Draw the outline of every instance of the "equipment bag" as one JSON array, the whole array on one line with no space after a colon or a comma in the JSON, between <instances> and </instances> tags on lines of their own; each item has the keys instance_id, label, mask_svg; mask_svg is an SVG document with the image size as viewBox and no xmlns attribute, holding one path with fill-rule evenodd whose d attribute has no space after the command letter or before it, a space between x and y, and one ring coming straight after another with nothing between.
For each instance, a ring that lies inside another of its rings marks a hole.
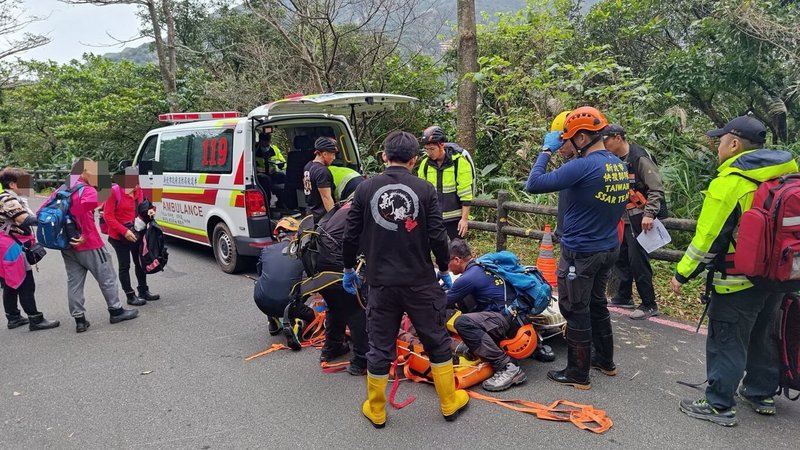
<instances>
[{"instance_id":1,"label":"equipment bag","mask_svg":"<svg viewBox=\"0 0 800 450\"><path fill-rule=\"evenodd\" d=\"M153 220L148 223L142 235L139 251L139 258L141 266L147 274L153 274L162 271L168 262L168 254L162 229L158 226L157 222Z\"/></svg>"},{"instance_id":2,"label":"equipment bag","mask_svg":"<svg viewBox=\"0 0 800 450\"><path fill-rule=\"evenodd\" d=\"M779 337L780 347L779 347L782 365L781 370L778 394L782 393L788 398L792 400L797 400L800 396L800 297L796 294L787 294L784 298L781 310ZM797 395L793 397L790 395L790 391L798 391Z\"/></svg>"},{"instance_id":3,"label":"equipment bag","mask_svg":"<svg viewBox=\"0 0 800 450\"><path fill-rule=\"evenodd\" d=\"M800 290L800 222L800 174L791 174L762 182L737 174L760 186L755 191L752 207L742 215L734 259L734 271L748 276L758 286L779 292L790 292Z\"/></svg>"},{"instance_id":4,"label":"equipment bag","mask_svg":"<svg viewBox=\"0 0 800 450\"><path fill-rule=\"evenodd\" d=\"M79 198L83 192L84 184L79 183L68 190L64 184L41 206L37 212L38 225L37 230L37 241L44 247L57 250L65 250L71 248L70 240L79 236L79 232L70 212L72 194L77 191Z\"/></svg>"},{"instance_id":5,"label":"equipment bag","mask_svg":"<svg viewBox=\"0 0 800 450\"><path fill-rule=\"evenodd\" d=\"M485 254L476 259L476 263L484 269L503 280L508 285L514 288L516 296L506 301L506 311L518 318L525 319L530 315L536 315L542 313L550 304L552 289L538 269L531 266L522 266L514 253L506 251Z\"/></svg>"}]
</instances>

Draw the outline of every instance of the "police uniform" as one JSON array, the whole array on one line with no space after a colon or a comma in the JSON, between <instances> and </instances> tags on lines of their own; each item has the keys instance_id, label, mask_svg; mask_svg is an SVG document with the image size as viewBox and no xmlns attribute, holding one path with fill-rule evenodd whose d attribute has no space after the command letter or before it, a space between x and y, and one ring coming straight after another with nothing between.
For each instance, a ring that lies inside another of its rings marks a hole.
<instances>
[{"instance_id":1,"label":"police uniform","mask_svg":"<svg viewBox=\"0 0 800 450\"><path fill-rule=\"evenodd\" d=\"M446 144L445 156L440 166L430 160L427 155L423 157L417 172L418 176L428 181L435 187L444 222L448 235L452 239L458 237L458 223L462 216L462 206L468 206L473 197L473 181L472 164L460 153L447 146L452 144Z\"/></svg>"},{"instance_id":2,"label":"police uniform","mask_svg":"<svg viewBox=\"0 0 800 450\"><path fill-rule=\"evenodd\" d=\"M431 184L413 175L404 167L388 166L382 174L363 182L356 191L347 218L343 249L344 267L354 267L360 242L367 257L366 282L369 286L367 313L369 343L370 349L367 355L369 374L381 376L388 374L390 366L396 358L396 338L404 312L408 314L432 363L442 363L451 360L451 339L445 327L446 295L438 284L430 256L432 251L440 271L447 271L449 259L448 238L444 228L435 190Z\"/></svg>"},{"instance_id":3,"label":"police uniform","mask_svg":"<svg viewBox=\"0 0 800 450\"><path fill-rule=\"evenodd\" d=\"M734 394L746 370L746 375L742 382L742 390L749 398L760 399L772 397L777 389L779 370L777 347L771 338L772 324L783 294L774 294L755 287L746 276L735 273L732 264L735 247L734 235L742 213L750 208L757 185L742 176L763 181L798 171L798 166L789 152L762 149L743 152L722 163L718 168L718 174L709 185L697 223L697 231L676 269L675 279L683 283L705 271L708 264L713 263L713 289L709 311L709 330L706 347L708 386L705 393L708 404L720 411L735 407Z\"/></svg>"}]
</instances>

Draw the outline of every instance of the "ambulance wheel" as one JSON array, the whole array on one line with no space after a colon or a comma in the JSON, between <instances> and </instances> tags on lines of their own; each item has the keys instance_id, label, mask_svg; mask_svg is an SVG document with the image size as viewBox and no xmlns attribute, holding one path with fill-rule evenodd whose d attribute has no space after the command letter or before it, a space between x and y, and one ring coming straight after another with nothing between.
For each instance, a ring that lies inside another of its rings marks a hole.
<instances>
[{"instance_id":1,"label":"ambulance wheel","mask_svg":"<svg viewBox=\"0 0 800 450\"><path fill-rule=\"evenodd\" d=\"M243 258L239 253L232 235L228 227L224 222L220 222L214 227L212 246L215 258L217 262L224 272L229 273L236 273L242 270L243 262Z\"/></svg>"}]
</instances>

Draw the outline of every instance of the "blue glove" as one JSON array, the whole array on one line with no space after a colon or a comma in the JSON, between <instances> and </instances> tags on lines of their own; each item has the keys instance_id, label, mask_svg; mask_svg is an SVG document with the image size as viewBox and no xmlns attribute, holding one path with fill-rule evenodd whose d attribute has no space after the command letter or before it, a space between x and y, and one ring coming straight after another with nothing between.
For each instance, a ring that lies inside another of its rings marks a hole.
<instances>
[{"instance_id":1,"label":"blue glove","mask_svg":"<svg viewBox=\"0 0 800 450\"><path fill-rule=\"evenodd\" d=\"M452 277L449 271L444 271L446 272L439 272L438 277L439 280L442 281L443 286L446 290L452 288L453 282Z\"/></svg>"},{"instance_id":2,"label":"blue glove","mask_svg":"<svg viewBox=\"0 0 800 450\"><path fill-rule=\"evenodd\" d=\"M554 152L561 148L563 146L564 142L561 137L561 132L557 131L551 131L545 135L543 147L542 148L549 151Z\"/></svg>"},{"instance_id":3,"label":"blue glove","mask_svg":"<svg viewBox=\"0 0 800 450\"><path fill-rule=\"evenodd\" d=\"M361 280L357 273L351 268L349 269L345 269L344 272L342 282L344 290L348 293L352 295L356 295L357 290L361 285Z\"/></svg>"}]
</instances>

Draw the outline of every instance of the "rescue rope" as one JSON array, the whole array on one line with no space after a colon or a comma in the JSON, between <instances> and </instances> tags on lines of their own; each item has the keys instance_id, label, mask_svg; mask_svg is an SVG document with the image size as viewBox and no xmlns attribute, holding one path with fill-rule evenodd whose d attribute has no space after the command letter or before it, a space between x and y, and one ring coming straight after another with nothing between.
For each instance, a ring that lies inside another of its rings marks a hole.
<instances>
[{"instance_id":1,"label":"rescue rope","mask_svg":"<svg viewBox=\"0 0 800 450\"><path fill-rule=\"evenodd\" d=\"M580 429L587 430L598 434L606 432L612 427L613 423L604 410L597 409L592 406L575 403L565 400L557 400L547 406L535 402L517 399L500 399L468 390L469 397L485 401L513 410L534 415L538 418L544 420L567 422L568 421Z\"/></svg>"},{"instance_id":2,"label":"rescue rope","mask_svg":"<svg viewBox=\"0 0 800 450\"><path fill-rule=\"evenodd\" d=\"M400 381L404 381L399 378L397 374L397 369L399 364L405 365L405 361L400 363L401 358L397 358L393 363L392 367L390 371L394 379L388 398L390 405L396 409L401 409L408 405L412 403L416 400L416 396L411 396L401 403L397 403L395 399L399 386Z\"/></svg>"}]
</instances>

